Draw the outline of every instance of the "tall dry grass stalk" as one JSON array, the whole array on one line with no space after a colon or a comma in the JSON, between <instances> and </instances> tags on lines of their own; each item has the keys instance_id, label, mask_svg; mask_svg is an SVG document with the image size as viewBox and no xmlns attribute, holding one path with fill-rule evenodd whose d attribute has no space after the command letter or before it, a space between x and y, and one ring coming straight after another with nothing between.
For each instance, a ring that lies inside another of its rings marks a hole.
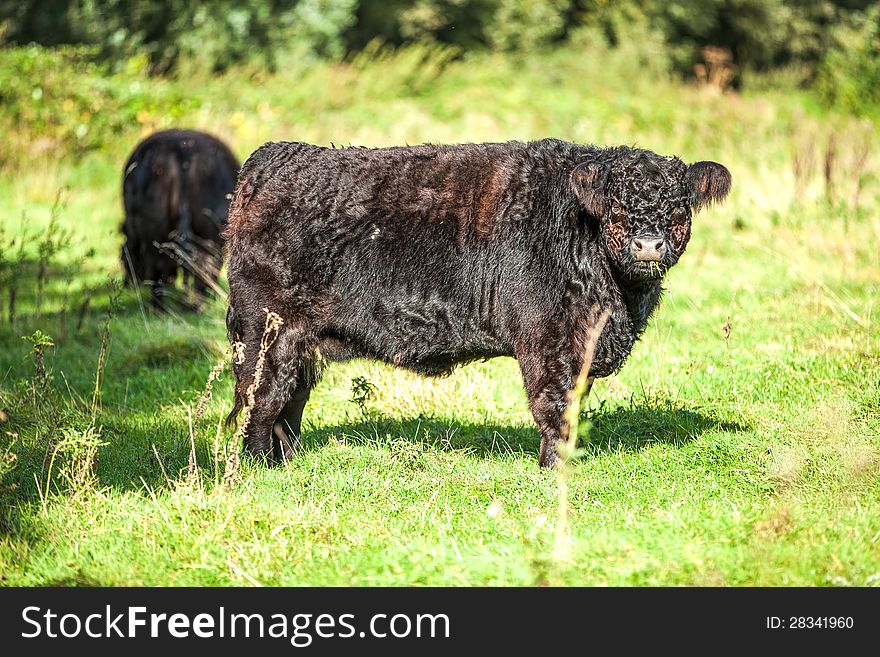
<instances>
[{"instance_id":1,"label":"tall dry grass stalk","mask_svg":"<svg viewBox=\"0 0 880 657\"><path fill-rule=\"evenodd\" d=\"M815 143L811 137L805 143L796 147L794 151L793 162L793 170L795 182L795 196L797 201L800 205L804 205L806 201L807 190L814 174L816 153L815 155Z\"/></svg>"},{"instance_id":2,"label":"tall dry grass stalk","mask_svg":"<svg viewBox=\"0 0 880 657\"><path fill-rule=\"evenodd\" d=\"M606 309L599 314L595 323L588 333L584 348L582 365L573 389L568 393L566 410L563 417L566 439L558 445L558 449L562 460L557 470L558 504L554 556L557 561L568 561L571 556L571 537L568 505L568 483L571 473L571 460L576 451L578 434L580 408L583 397L589 392L592 382L589 376L599 338L611 314L610 309Z\"/></svg>"},{"instance_id":3,"label":"tall dry grass stalk","mask_svg":"<svg viewBox=\"0 0 880 657\"><path fill-rule=\"evenodd\" d=\"M101 343L96 371L94 388L91 409L92 413L91 420L91 424L94 425L100 405L100 396L104 373L106 365L106 360L109 349L111 338L111 334L110 327L119 305L119 300L122 289L121 285L116 281L112 282L110 299L101 338Z\"/></svg>"},{"instance_id":4,"label":"tall dry grass stalk","mask_svg":"<svg viewBox=\"0 0 880 657\"><path fill-rule=\"evenodd\" d=\"M824 155L823 167L823 171L825 186L825 199L829 207L834 207L836 199L836 192L834 176L838 160L838 137L836 133L832 132L829 137Z\"/></svg>"},{"instance_id":5,"label":"tall dry grass stalk","mask_svg":"<svg viewBox=\"0 0 880 657\"><path fill-rule=\"evenodd\" d=\"M733 327L733 320L731 314L733 311L733 305L735 301L735 294L731 301L729 312L725 323L722 327L722 336L725 343L725 347L727 358L727 365L730 372L732 387L733 399L737 400L737 405L739 408L739 399L737 387L736 372L734 365L730 344L730 338Z\"/></svg>"},{"instance_id":6,"label":"tall dry grass stalk","mask_svg":"<svg viewBox=\"0 0 880 657\"><path fill-rule=\"evenodd\" d=\"M8 291L8 301L7 310L8 322L11 326L15 324L16 310L16 301L17 289L13 280Z\"/></svg>"},{"instance_id":7,"label":"tall dry grass stalk","mask_svg":"<svg viewBox=\"0 0 880 657\"><path fill-rule=\"evenodd\" d=\"M187 472L187 481L192 484L197 480L198 468L195 441L195 432L208 404L212 398L214 382L219 379L222 373L228 365L228 360L232 350L227 349L213 367L209 374L203 391L199 399L194 413L187 406L189 425L190 447L191 447Z\"/></svg>"},{"instance_id":8,"label":"tall dry grass stalk","mask_svg":"<svg viewBox=\"0 0 880 657\"><path fill-rule=\"evenodd\" d=\"M253 380L246 390L245 395L245 404L242 410L242 419L238 435L243 439L247 431L255 403L255 395L261 383L266 355L277 339L284 321L280 316L267 308L262 308L266 315L266 319L255 366ZM222 485L224 489L230 486L236 477L240 464L239 449L233 449L227 460ZM244 346L238 343L233 346L233 351L238 363L244 362Z\"/></svg>"},{"instance_id":9,"label":"tall dry grass stalk","mask_svg":"<svg viewBox=\"0 0 880 657\"><path fill-rule=\"evenodd\" d=\"M850 199L850 205L855 212L859 210L863 184L867 174L869 157L871 152L873 132L867 131L862 139L857 140L857 144L853 155L853 169L852 173L853 183L853 188Z\"/></svg>"},{"instance_id":10,"label":"tall dry grass stalk","mask_svg":"<svg viewBox=\"0 0 880 657\"><path fill-rule=\"evenodd\" d=\"M186 480L186 484L195 484L198 480L198 466L196 450L194 424L192 410L188 404L187 409L190 444L190 451L188 461Z\"/></svg>"},{"instance_id":11,"label":"tall dry grass stalk","mask_svg":"<svg viewBox=\"0 0 880 657\"><path fill-rule=\"evenodd\" d=\"M126 267L131 277L135 290L139 289L141 283L137 275L127 244L123 244L123 253L125 260ZM140 294L135 295L143 322L146 329L147 327L147 322L146 313L143 301Z\"/></svg>"},{"instance_id":12,"label":"tall dry grass stalk","mask_svg":"<svg viewBox=\"0 0 880 657\"><path fill-rule=\"evenodd\" d=\"M162 252L170 257L213 290L225 302L228 298L228 294L216 282L216 277L219 273L219 267L217 259L210 256L204 259L205 266L187 253L184 248L175 242L169 242L161 243L154 241L154 246Z\"/></svg>"},{"instance_id":13,"label":"tall dry grass stalk","mask_svg":"<svg viewBox=\"0 0 880 657\"><path fill-rule=\"evenodd\" d=\"M232 349L227 349L216 363L209 374L203 391L197 404L193 419L193 425L197 425L212 398L213 392L213 383L217 381L228 366Z\"/></svg>"}]
</instances>

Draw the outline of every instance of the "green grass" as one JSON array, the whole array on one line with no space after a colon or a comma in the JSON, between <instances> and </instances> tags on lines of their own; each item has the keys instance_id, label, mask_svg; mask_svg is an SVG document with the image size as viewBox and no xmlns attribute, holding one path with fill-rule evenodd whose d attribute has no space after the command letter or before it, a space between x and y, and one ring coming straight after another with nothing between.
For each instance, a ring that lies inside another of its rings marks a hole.
<instances>
[{"instance_id":1,"label":"green grass","mask_svg":"<svg viewBox=\"0 0 880 657\"><path fill-rule=\"evenodd\" d=\"M273 77L238 71L210 81L136 80L140 95L191 99L181 105L137 105L141 123L113 128L87 148L73 148L64 123L53 124L54 152L39 142L43 123L21 125L13 137L28 157L8 160L0 184L0 405L9 415L0 427L0 471L0 581L6 585L381 585L863 585L880 583L880 333L877 328L880 269L877 155L856 166L859 144L877 138L875 126L820 112L811 99L793 92L720 96L634 70L626 52L603 53L586 47L515 60L489 55L450 61L443 50L412 49L372 61L284 69ZM228 454L239 443L218 424L232 403L230 373L224 372L191 435L189 426L211 370L226 350L222 302L213 300L201 314L151 315L130 290L109 313L121 242L119 182L123 160L143 132L172 123L205 128L226 137L242 157L268 138L372 145L560 137L581 142L632 143L693 159L718 159L733 171L734 189L727 204L697 216L688 252L669 277L667 298L619 375L595 384L581 423L583 452L568 477L570 557L554 558L560 483L537 466L538 434L530 419L516 363L506 358L464 367L448 378L428 380L375 363L355 362L330 368L305 411L305 452L283 468L269 469L244 461L229 487L222 484ZM91 87L98 105L134 92L133 81L71 66L62 78L83 104ZM831 132L838 134L837 198L828 206L821 172L823 149ZM796 199L792 159L812 142L816 152L801 200ZM37 378L28 337L38 329L54 338L44 355L48 381ZM110 341L98 407L92 403L103 329L110 316ZM44 298L36 312L40 241L47 257ZM376 392L361 404L353 403L353 382L369 380ZM861 208L847 204L855 178L862 180ZM16 322L7 321L8 292L16 288ZM63 104L61 84L42 97ZM67 242L49 239L60 228L70 233ZM189 474L191 442L195 444L196 471ZM54 232L47 230L60 189Z\"/></svg>"}]
</instances>

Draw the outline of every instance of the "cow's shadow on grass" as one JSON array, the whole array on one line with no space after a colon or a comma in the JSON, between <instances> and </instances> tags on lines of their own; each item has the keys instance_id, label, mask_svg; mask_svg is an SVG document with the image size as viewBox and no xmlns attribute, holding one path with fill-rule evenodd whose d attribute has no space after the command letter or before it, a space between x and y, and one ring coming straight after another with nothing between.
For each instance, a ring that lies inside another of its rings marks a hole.
<instances>
[{"instance_id":1,"label":"cow's shadow on grass","mask_svg":"<svg viewBox=\"0 0 880 657\"><path fill-rule=\"evenodd\" d=\"M469 457L497 460L531 458L536 469L540 443L538 431L531 423L518 425L502 424L463 423L444 417L391 418L385 416L359 419L333 426L306 428L300 457L326 449L331 440L347 445L379 448L396 454L402 447L430 451L467 453ZM137 424L107 424L105 431L118 437L100 450L97 461L95 488L140 493L147 489L151 496L173 488L184 481L189 464L191 444L187 424L168 419L159 426L148 427ZM748 427L718 419L712 413L694 411L669 403L658 405L645 404L590 412L582 419L581 444L587 448L586 459L610 452L637 451L658 444L683 445L710 431L740 432ZM0 537L8 535L33 545L45 539L46 529L33 521L32 511L20 516L21 509L34 508L42 499L41 488L45 487L48 452L45 447L18 445L19 462L13 481L0 482L0 510ZM214 452L212 444L203 437L196 441L197 466L203 479L222 480L224 463ZM74 578L55 585L89 585L94 583Z\"/></svg>"},{"instance_id":2,"label":"cow's shadow on grass","mask_svg":"<svg viewBox=\"0 0 880 657\"><path fill-rule=\"evenodd\" d=\"M331 441L357 446L395 449L403 441L423 449L466 453L472 457L498 460L523 456L537 460L541 438L534 424L463 423L447 417L361 417L333 426L305 427L300 454L323 451ZM96 471L98 488L108 487L119 491L160 490L182 479L189 465L191 444L186 422L163 418L161 425L128 424L124 421L110 422L104 427L105 435L114 437L99 452ZM590 456L606 452L637 451L656 444L683 445L710 431L738 432L747 429L741 425L721 420L710 413L693 411L670 403L648 404L588 412L581 420L580 440ZM49 454L45 447L19 445L16 478L20 484L12 495L17 501L38 500L41 495L33 481L45 479L45 469ZM196 462L204 477L217 479L222 476L223 462L218 460L211 443L201 435L196 442Z\"/></svg>"},{"instance_id":3,"label":"cow's shadow on grass","mask_svg":"<svg viewBox=\"0 0 880 657\"><path fill-rule=\"evenodd\" d=\"M322 449L329 440L340 439L349 444L371 445L403 440L441 450L466 452L478 457L494 458L515 454L538 457L541 437L533 424L512 425L465 423L442 417L422 417L399 419L384 416L362 419L351 423L317 428L305 432L302 448L306 450ZM740 432L748 428L740 424L719 419L710 413L694 411L670 404L657 405L632 405L611 410L598 409L585 413L581 420L579 435L580 444L591 453L626 451L636 451L655 444L683 445L710 431Z\"/></svg>"},{"instance_id":4,"label":"cow's shadow on grass","mask_svg":"<svg viewBox=\"0 0 880 657\"><path fill-rule=\"evenodd\" d=\"M305 433L300 459L327 449L329 441L339 441L346 445L376 448L395 454L411 452L405 441L414 449L450 454L464 452L471 458L499 461L528 458L536 471L540 438L534 425L461 423L447 417L422 417L408 418L372 417L325 427L313 427ZM124 422L105 426L107 432L126 439L114 440L102 448L98 458L95 489L143 493L146 487L150 496L161 495L184 481L190 456L189 430L187 424L168 418L159 426L146 427ZM588 451L583 462L606 453L641 450L657 444L684 445L711 431L740 432L748 427L722 420L710 413L694 411L669 403L658 405L647 404L587 412L581 424L589 427L581 438ZM51 531L34 510L39 508L41 493L35 479L45 488L47 450L33 445L18 450L17 487L10 491L10 482L0 482L7 490L0 490L0 541L5 536L32 546L50 540ZM203 479L221 481L224 463L215 457L210 443L201 435L196 444L197 463ZM77 573L50 583L57 586L88 586L99 583Z\"/></svg>"}]
</instances>

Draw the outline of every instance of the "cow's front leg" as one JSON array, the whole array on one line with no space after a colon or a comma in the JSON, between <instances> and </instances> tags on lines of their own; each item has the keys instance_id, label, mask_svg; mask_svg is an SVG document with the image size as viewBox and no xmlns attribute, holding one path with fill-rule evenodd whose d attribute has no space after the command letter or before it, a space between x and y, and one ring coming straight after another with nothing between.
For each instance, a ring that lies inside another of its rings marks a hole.
<instances>
[{"instance_id":1,"label":"cow's front leg","mask_svg":"<svg viewBox=\"0 0 880 657\"><path fill-rule=\"evenodd\" d=\"M558 465L561 459L559 452L560 441L568 439L568 425L565 419L565 413L580 367L580 358L575 350L560 344L541 353L527 353L518 356L531 411L541 436L540 459L540 467L550 467Z\"/></svg>"}]
</instances>

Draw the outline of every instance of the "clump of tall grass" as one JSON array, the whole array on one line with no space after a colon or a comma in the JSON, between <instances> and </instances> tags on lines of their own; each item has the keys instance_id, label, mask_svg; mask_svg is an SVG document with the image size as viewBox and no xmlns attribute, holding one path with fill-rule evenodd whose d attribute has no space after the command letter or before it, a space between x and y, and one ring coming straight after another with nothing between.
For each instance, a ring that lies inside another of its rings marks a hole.
<instances>
[{"instance_id":1,"label":"clump of tall grass","mask_svg":"<svg viewBox=\"0 0 880 657\"><path fill-rule=\"evenodd\" d=\"M89 494L96 489L98 482L96 471L98 448L106 444L102 439L102 428L90 425L83 429L68 427L61 430L62 438L55 443L48 466L43 490L47 493L52 490L53 482L67 490L72 498Z\"/></svg>"},{"instance_id":2,"label":"clump of tall grass","mask_svg":"<svg viewBox=\"0 0 880 657\"><path fill-rule=\"evenodd\" d=\"M76 333L81 330L93 296L102 286L82 286L76 277L97 254L93 247L78 252L73 240L74 232L68 227L62 211L66 208L65 186L56 190L49 214L49 219L44 228L32 229L30 225L30 214L22 212L20 226L10 239L0 225L0 303L7 325L12 326L33 322L46 331L50 330L59 342L64 342L74 325Z\"/></svg>"},{"instance_id":3,"label":"clump of tall grass","mask_svg":"<svg viewBox=\"0 0 880 657\"><path fill-rule=\"evenodd\" d=\"M86 403L73 394L66 398L61 397L52 385L53 375L45 361L45 349L56 346L51 337L39 330L23 338L30 344L34 366L34 373L29 383L28 395L17 400L25 427L28 422L35 422L37 438L42 434L45 453L41 475L33 474L44 508L48 503L48 498L52 493L66 492L72 498L83 496L96 490L98 482L96 471L98 449L105 444L102 439L102 427L95 425L94 406L86 410ZM0 460L0 478L12 470L16 461L15 454L8 448ZM87 422L82 421L90 410L92 414ZM18 437L18 432L7 432L7 435ZM8 415L4 410L2 419L9 420ZM45 413L45 408L51 408L51 413ZM100 384L100 373L97 378Z\"/></svg>"},{"instance_id":4,"label":"clump of tall grass","mask_svg":"<svg viewBox=\"0 0 880 657\"><path fill-rule=\"evenodd\" d=\"M111 323L120 305L121 285L114 279L110 279L111 292L104 325L101 336L91 400L83 399L68 387L68 395L64 396L53 385L54 375L46 361L47 349L56 348L56 343L51 336L38 329L22 339L29 343L34 371L25 388L12 401L18 408L18 422L21 427L33 426L35 439L45 451L41 469L33 474L44 508L48 503L49 496L63 492L74 498L87 495L97 490L98 480L96 469L99 449L103 444L103 429L98 423L102 387L111 337ZM53 247L40 247L46 264L55 252Z\"/></svg>"}]
</instances>

